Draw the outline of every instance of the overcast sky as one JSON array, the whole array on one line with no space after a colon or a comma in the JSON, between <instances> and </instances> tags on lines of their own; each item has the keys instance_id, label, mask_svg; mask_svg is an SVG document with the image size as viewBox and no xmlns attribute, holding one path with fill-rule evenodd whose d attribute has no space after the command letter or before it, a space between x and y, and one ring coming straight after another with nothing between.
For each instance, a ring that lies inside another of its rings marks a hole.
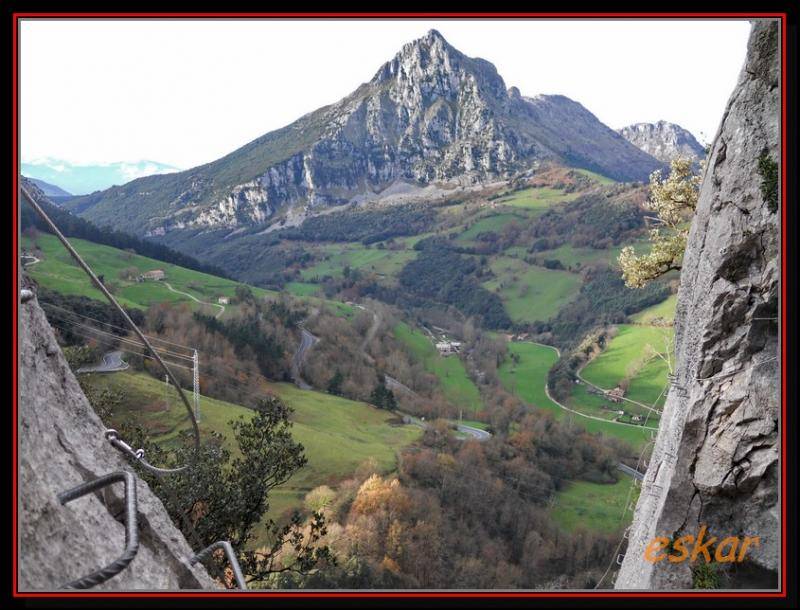
<instances>
[{"instance_id":1,"label":"overcast sky","mask_svg":"<svg viewBox=\"0 0 800 610\"><path fill-rule=\"evenodd\" d=\"M517 86L524 95L563 93L581 103L612 128L662 119L681 124L703 141L712 139L743 62L750 23L743 21L478 21L462 20L344 21L56 21L30 20L21 24L21 141L23 162L49 156L77 163L154 160L184 169L214 160L266 132L284 126L305 113L341 99L370 77L404 45L434 27L461 52L491 61L509 86Z\"/></svg>"}]
</instances>

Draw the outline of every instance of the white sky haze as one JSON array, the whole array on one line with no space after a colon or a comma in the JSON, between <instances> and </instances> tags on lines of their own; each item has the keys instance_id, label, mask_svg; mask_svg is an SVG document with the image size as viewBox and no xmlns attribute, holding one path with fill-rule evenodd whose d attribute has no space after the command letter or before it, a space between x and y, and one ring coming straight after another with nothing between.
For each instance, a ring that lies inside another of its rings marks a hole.
<instances>
[{"instance_id":1,"label":"white sky haze","mask_svg":"<svg viewBox=\"0 0 800 610\"><path fill-rule=\"evenodd\" d=\"M405 44L434 28L463 53L492 61L508 87L517 86L524 95L561 93L581 103L611 128L663 119L680 124L705 142L713 137L744 60L750 25L745 21L547 21L525 20L476 21L439 19L390 21L260 20L210 21L89 21L23 20L20 33L21 155L26 163L45 156L75 163L95 163L149 159L184 169L214 160L269 131L284 126L308 112L341 99L368 79ZM713 56L714 67L702 64Z\"/></svg>"}]
</instances>

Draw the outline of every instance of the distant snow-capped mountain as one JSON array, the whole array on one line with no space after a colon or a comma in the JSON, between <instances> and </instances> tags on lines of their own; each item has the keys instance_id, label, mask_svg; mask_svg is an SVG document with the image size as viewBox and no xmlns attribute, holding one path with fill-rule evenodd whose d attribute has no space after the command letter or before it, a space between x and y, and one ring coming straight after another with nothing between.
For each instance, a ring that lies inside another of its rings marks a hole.
<instances>
[{"instance_id":1,"label":"distant snow-capped mountain","mask_svg":"<svg viewBox=\"0 0 800 610\"><path fill-rule=\"evenodd\" d=\"M52 158L44 158L22 163L21 169L23 174L31 178L38 179L57 186L75 195L82 195L124 184L141 177L176 172L180 169L156 161L144 160L129 162L115 162L103 164L79 164Z\"/></svg>"}]
</instances>

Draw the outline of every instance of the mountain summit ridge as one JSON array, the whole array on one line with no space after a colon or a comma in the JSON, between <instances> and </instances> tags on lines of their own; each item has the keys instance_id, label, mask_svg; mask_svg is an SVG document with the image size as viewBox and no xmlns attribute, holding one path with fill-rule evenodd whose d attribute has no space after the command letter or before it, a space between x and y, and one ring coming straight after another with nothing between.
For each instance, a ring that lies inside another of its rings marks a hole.
<instances>
[{"instance_id":1,"label":"mountain summit ridge","mask_svg":"<svg viewBox=\"0 0 800 610\"><path fill-rule=\"evenodd\" d=\"M179 173L148 177L70 201L70 209L96 222L125 227L140 234L162 236L174 230L234 230L255 226L276 226L278 222L294 224L331 207L380 199L383 193L402 191L412 193L439 185L462 186L509 178L547 159L589 169L619 180L643 180L661 164L606 126L581 105L563 96L523 97L515 87L508 88L493 64L484 59L470 58L450 45L438 31L432 30L420 38L405 45L368 80L342 100L305 115L288 126L266 134L214 162Z\"/></svg>"},{"instance_id":2,"label":"mountain summit ridge","mask_svg":"<svg viewBox=\"0 0 800 610\"><path fill-rule=\"evenodd\" d=\"M627 140L648 154L666 163L679 156L689 157L694 160L699 160L705 157L706 151L693 134L680 125L663 120L659 120L655 123L637 123L621 128L618 132Z\"/></svg>"}]
</instances>

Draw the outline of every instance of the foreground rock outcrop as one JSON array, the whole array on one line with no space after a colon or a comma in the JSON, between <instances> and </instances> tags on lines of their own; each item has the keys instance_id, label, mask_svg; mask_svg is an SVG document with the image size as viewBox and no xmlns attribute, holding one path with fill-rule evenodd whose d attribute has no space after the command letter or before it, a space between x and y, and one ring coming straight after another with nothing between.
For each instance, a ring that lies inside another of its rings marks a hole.
<instances>
[{"instance_id":1,"label":"foreground rock outcrop","mask_svg":"<svg viewBox=\"0 0 800 610\"><path fill-rule=\"evenodd\" d=\"M711 149L683 264L676 316L676 379L671 387L630 531L628 547L615 586L619 589L645 588L668 589L699 587L701 575L706 585L722 588L777 588L780 553L779 462L780 378L779 346L780 240L778 177L780 130L780 90L779 33L777 21L754 22L746 61ZM697 560L648 562L644 551L657 535L674 541L683 536L696 535L705 524L709 536L759 537L741 563Z\"/></svg>"},{"instance_id":2,"label":"foreground rock outcrop","mask_svg":"<svg viewBox=\"0 0 800 610\"><path fill-rule=\"evenodd\" d=\"M19 388L18 573L19 591L54 590L107 564L119 557L125 545L123 498L123 485L119 483L61 506L57 494L94 478L120 470L130 470L130 466L104 439L105 428L91 407L67 364L44 314L34 297L20 305L19 361L20 365ZM145 482L137 478L139 538L139 553L124 571L92 590L173 589L207 589L216 587L202 566L189 566L186 559L194 554L180 531L175 528L159 499L153 495Z\"/></svg>"}]
</instances>

